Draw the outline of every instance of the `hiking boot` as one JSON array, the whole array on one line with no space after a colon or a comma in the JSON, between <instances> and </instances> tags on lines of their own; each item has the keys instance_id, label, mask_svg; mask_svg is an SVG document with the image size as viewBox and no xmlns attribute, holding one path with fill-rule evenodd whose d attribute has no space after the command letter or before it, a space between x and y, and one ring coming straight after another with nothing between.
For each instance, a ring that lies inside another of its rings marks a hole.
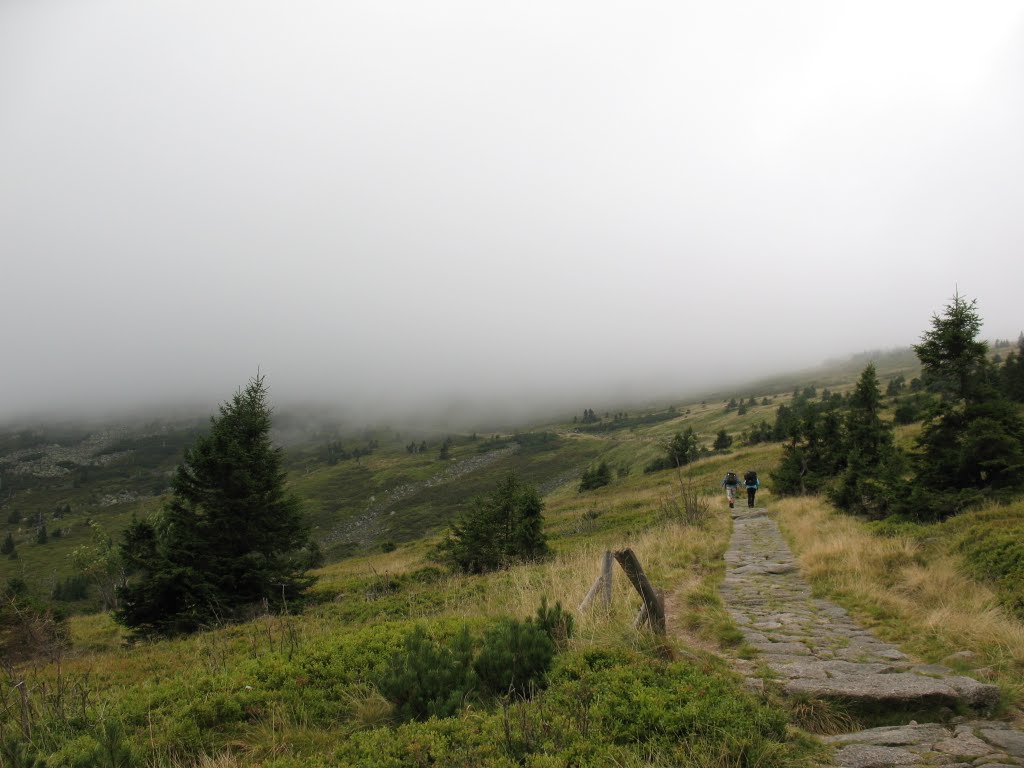
<instances>
[{"instance_id":1,"label":"hiking boot","mask_svg":"<svg viewBox=\"0 0 1024 768\"><path fill-rule=\"evenodd\" d=\"M732 501L729 502L729 507L732 508L734 508L734 502Z\"/></svg>"}]
</instances>

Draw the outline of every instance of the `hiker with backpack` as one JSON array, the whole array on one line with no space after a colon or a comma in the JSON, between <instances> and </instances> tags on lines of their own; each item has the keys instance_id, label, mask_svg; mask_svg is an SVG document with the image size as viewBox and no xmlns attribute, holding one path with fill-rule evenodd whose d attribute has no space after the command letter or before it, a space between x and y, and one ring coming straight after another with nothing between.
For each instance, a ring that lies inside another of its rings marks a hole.
<instances>
[{"instance_id":1,"label":"hiker with backpack","mask_svg":"<svg viewBox=\"0 0 1024 768\"><path fill-rule=\"evenodd\" d=\"M734 507L736 491L739 485L739 480L738 475L734 472L730 471L726 473L724 480L720 484L725 488L730 508Z\"/></svg>"},{"instance_id":2,"label":"hiker with backpack","mask_svg":"<svg viewBox=\"0 0 1024 768\"><path fill-rule=\"evenodd\" d=\"M747 492L748 507L752 509L755 505L754 501L756 492L759 488L759 483L756 471L750 470L745 473L744 477L744 481Z\"/></svg>"}]
</instances>

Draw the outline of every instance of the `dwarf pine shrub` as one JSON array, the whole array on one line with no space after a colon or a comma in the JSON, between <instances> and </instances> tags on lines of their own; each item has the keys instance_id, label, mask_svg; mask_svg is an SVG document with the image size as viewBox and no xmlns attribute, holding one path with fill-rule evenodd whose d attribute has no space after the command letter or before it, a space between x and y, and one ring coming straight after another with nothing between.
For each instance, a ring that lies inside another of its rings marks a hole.
<instances>
[{"instance_id":1,"label":"dwarf pine shrub","mask_svg":"<svg viewBox=\"0 0 1024 768\"><path fill-rule=\"evenodd\" d=\"M516 693L524 696L532 687L538 687L551 665L556 646L545 629L530 620L523 622L506 617L485 633L481 650L474 666L483 689L493 694Z\"/></svg>"},{"instance_id":2,"label":"dwarf pine shrub","mask_svg":"<svg viewBox=\"0 0 1024 768\"><path fill-rule=\"evenodd\" d=\"M564 649L574 630L574 618L572 614L563 610L560 602L556 602L554 608L549 608L546 596L542 596L536 615L536 625L544 630L557 649Z\"/></svg>"},{"instance_id":3,"label":"dwarf pine shrub","mask_svg":"<svg viewBox=\"0 0 1024 768\"><path fill-rule=\"evenodd\" d=\"M448 646L441 645L430 637L423 628L417 627L405 638L403 650L392 657L390 666L379 683L381 693L394 703L396 716L403 720L425 720L432 716L449 717L457 714L461 709L464 700L476 687L476 674L473 667L473 647L468 628L464 627Z\"/></svg>"}]
</instances>

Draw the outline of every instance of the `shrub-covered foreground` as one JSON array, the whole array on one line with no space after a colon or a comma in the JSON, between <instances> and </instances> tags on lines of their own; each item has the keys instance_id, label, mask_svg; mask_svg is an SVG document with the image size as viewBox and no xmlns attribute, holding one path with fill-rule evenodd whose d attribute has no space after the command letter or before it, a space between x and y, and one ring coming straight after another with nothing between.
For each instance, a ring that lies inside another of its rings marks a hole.
<instances>
[{"instance_id":1,"label":"shrub-covered foreground","mask_svg":"<svg viewBox=\"0 0 1024 768\"><path fill-rule=\"evenodd\" d=\"M165 676L155 667L149 680L125 682L99 698L87 680L72 677L33 687L31 734L23 730L16 700L8 696L3 725L3 764L9 765L88 766L194 765L198 755L221 756L226 765L506 766L669 765L791 766L804 764L806 747L788 738L785 714L742 689L734 676L715 659L667 661L661 645L648 651L593 646L559 653L543 683L497 696L484 685L479 696L447 711L454 716L401 723L404 715L377 690L422 623L394 622L320 638L315 644L294 646L284 640L274 649L237 631L217 648L204 649L205 664L192 671ZM468 622L447 619L431 621L428 632L441 648L448 642L456 654L468 635L485 649L496 624L491 620ZM233 655L251 644L247 662L235 658L217 674L218 661Z\"/></svg>"},{"instance_id":2,"label":"shrub-covered foreground","mask_svg":"<svg viewBox=\"0 0 1024 768\"><path fill-rule=\"evenodd\" d=\"M191 636L125 645L108 616L78 617L71 622L72 644L59 665L24 666L0 686L0 761L5 766L183 766L430 765L646 765L797 766L810 762L811 748L785 731L785 712L743 690L737 678L718 661L695 654L676 661L674 641L658 642L631 627L637 599L624 578L616 580L612 607L571 618L557 607L536 609L543 595L579 599L598 571L603 549L631 545L640 555L650 578L683 599L694 590L711 591L729 529L726 516L710 516L698 525L665 521L660 502L677 492L675 474L623 477L595 499L578 495L571 485L545 499L553 511L553 555L541 561L473 576L446 573L422 560L429 544L330 567L299 616L265 616ZM451 699L431 695L431 678L423 677L426 706L402 707L411 677L402 675L411 647L422 658L415 671L445 666L461 693ZM687 471L697 485L714 487L722 467L710 459L690 464ZM579 516L600 503L599 524L578 533Z\"/></svg>"},{"instance_id":3,"label":"shrub-covered foreground","mask_svg":"<svg viewBox=\"0 0 1024 768\"><path fill-rule=\"evenodd\" d=\"M503 706L453 719L411 723L394 730L377 728L353 735L332 759L359 765L397 767L410 765L493 766L719 765L774 766L801 764L797 747L787 741L786 715L738 689L735 680L720 671L689 662L667 662L639 652L592 650L567 653L557 659L547 690L530 701L520 698Z\"/></svg>"}]
</instances>

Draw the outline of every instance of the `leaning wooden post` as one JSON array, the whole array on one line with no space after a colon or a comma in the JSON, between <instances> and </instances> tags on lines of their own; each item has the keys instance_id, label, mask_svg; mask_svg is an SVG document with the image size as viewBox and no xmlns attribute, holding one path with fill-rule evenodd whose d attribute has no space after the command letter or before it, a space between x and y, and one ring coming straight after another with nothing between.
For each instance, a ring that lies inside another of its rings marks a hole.
<instances>
[{"instance_id":1,"label":"leaning wooden post","mask_svg":"<svg viewBox=\"0 0 1024 768\"><path fill-rule=\"evenodd\" d=\"M666 634L666 624L663 604L658 594L647 578L636 556L631 549L627 549L614 552L615 558L622 567L630 581L642 597L650 625L653 631L658 634Z\"/></svg>"},{"instance_id":2,"label":"leaning wooden post","mask_svg":"<svg viewBox=\"0 0 1024 768\"><path fill-rule=\"evenodd\" d=\"M592 586L579 606L579 610L582 611L587 607L597 594L601 590L604 605L607 607L611 604L612 586L612 566L613 556L611 551L606 551L603 556L602 569L601 573Z\"/></svg>"},{"instance_id":3,"label":"leaning wooden post","mask_svg":"<svg viewBox=\"0 0 1024 768\"><path fill-rule=\"evenodd\" d=\"M605 551L602 563L603 593L603 605L607 608L611 605L612 599L613 557L612 551Z\"/></svg>"}]
</instances>

